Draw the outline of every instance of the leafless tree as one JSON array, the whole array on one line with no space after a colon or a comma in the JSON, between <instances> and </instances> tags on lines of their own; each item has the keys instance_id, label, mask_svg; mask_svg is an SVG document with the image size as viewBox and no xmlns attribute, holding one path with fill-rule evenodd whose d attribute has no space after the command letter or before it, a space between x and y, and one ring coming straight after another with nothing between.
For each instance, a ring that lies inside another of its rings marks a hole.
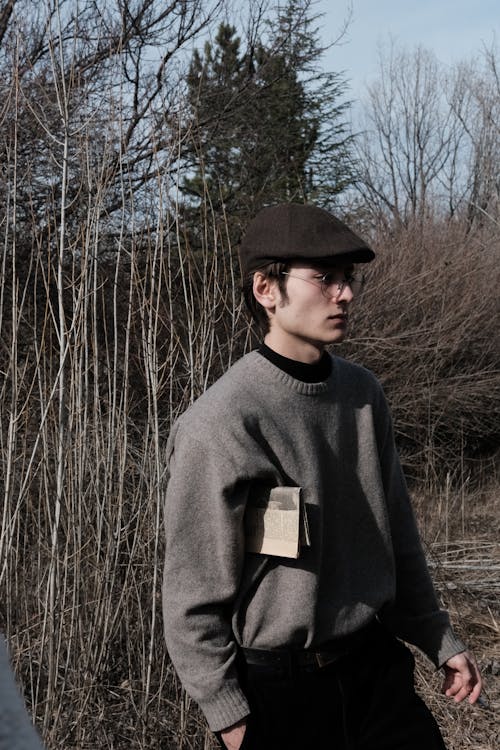
<instances>
[{"instance_id":1,"label":"leafless tree","mask_svg":"<svg viewBox=\"0 0 500 750\"><path fill-rule=\"evenodd\" d=\"M498 76L495 80L496 56L493 50L484 56L483 64L461 64L450 73L446 73L433 54L420 47L410 53L392 45L388 52L381 52L379 79L369 87L358 146L358 190L363 203L371 212L399 226L420 225L437 211L440 216L452 217L459 211L468 210L470 215L484 210L498 197Z\"/></svg>"},{"instance_id":2,"label":"leafless tree","mask_svg":"<svg viewBox=\"0 0 500 750\"><path fill-rule=\"evenodd\" d=\"M498 54L495 47L484 51L479 59L466 64L458 65L454 73L451 106L454 114L463 130L468 146L468 158L465 164L465 192L464 197L469 223L476 221L483 222L488 218L498 220L500 195L500 89L498 71Z\"/></svg>"}]
</instances>

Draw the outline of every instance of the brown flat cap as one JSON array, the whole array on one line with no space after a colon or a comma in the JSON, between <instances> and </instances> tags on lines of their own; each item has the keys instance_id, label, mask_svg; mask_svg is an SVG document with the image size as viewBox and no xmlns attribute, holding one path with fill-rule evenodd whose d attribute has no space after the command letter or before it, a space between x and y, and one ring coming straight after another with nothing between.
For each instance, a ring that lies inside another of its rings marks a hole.
<instances>
[{"instance_id":1,"label":"brown flat cap","mask_svg":"<svg viewBox=\"0 0 500 750\"><path fill-rule=\"evenodd\" d=\"M344 223L323 209L313 205L290 203L263 208L251 222L243 239L239 251L241 268L243 276L273 261L294 260L323 260L327 258L341 262L365 263L373 260L375 254L371 248Z\"/></svg>"}]
</instances>

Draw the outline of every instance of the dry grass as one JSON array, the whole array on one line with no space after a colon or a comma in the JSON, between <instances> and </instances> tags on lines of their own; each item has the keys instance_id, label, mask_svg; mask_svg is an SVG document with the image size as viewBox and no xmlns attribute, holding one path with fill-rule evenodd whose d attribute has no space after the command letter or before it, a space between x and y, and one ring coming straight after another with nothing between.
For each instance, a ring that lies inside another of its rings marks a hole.
<instances>
[{"instance_id":1,"label":"dry grass","mask_svg":"<svg viewBox=\"0 0 500 750\"><path fill-rule=\"evenodd\" d=\"M444 605L449 611L458 633L475 654L484 678L483 702L472 707L466 704L456 705L440 693L441 676L430 671L428 662L417 652L417 684L420 692L438 720L449 750L458 750L465 747L475 750L496 750L499 745L500 679L500 499L498 479L490 478L473 490L460 487L452 491L449 486L435 487L432 492L428 488L416 498L417 511L426 540L433 577Z\"/></svg>"}]
</instances>

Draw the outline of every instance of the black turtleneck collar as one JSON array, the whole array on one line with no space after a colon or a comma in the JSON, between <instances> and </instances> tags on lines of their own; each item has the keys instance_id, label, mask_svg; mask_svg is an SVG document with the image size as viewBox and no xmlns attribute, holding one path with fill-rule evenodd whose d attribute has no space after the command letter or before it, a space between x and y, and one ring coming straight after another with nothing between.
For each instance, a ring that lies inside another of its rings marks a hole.
<instances>
[{"instance_id":1,"label":"black turtleneck collar","mask_svg":"<svg viewBox=\"0 0 500 750\"><path fill-rule=\"evenodd\" d=\"M311 383L322 382L328 379L332 369L332 364L330 355L325 351L320 359L317 363L309 364L294 360L283 356L274 351L263 342L258 350L259 353L280 369L292 377L306 383Z\"/></svg>"}]
</instances>

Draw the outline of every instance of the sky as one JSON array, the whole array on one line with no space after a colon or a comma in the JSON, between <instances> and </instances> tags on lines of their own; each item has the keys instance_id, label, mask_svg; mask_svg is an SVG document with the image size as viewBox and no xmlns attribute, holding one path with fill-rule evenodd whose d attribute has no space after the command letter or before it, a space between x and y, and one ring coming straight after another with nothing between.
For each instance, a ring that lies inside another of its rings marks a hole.
<instances>
[{"instance_id":1,"label":"sky","mask_svg":"<svg viewBox=\"0 0 500 750\"><path fill-rule=\"evenodd\" d=\"M325 69L335 71L345 71L345 76L350 82L349 99L356 100L361 99L367 83L377 78L378 60L378 50L381 44L387 46L390 39L410 50L420 44L434 52L440 62L450 66L455 62L477 56L485 45L490 48L496 39L497 49L500 45L500 0L319 0L315 5L316 12L325 14L319 22L324 42L328 44L335 40L352 6L352 17L346 33L341 42L324 54Z\"/></svg>"}]
</instances>

